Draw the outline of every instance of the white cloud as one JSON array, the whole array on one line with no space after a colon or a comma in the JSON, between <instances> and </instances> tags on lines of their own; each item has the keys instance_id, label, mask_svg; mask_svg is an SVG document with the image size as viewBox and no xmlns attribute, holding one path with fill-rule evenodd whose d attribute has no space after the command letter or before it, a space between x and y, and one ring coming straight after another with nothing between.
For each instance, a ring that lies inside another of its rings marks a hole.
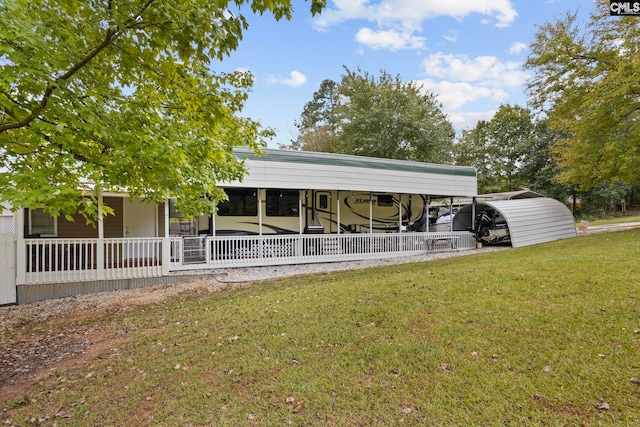
<instances>
[{"instance_id":1,"label":"white cloud","mask_svg":"<svg viewBox=\"0 0 640 427\"><path fill-rule=\"evenodd\" d=\"M505 27L510 26L518 15L510 0L442 1L408 0L382 0L378 1L358 0L334 0L334 8L326 8L321 15L314 20L315 29L325 29L330 26L352 19L363 19L375 21L381 24L385 22L393 22L420 23L425 20L440 17L451 17L457 19L461 19L473 14L480 14L498 27Z\"/></svg>"},{"instance_id":2,"label":"white cloud","mask_svg":"<svg viewBox=\"0 0 640 427\"><path fill-rule=\"evenodd\" d=\"M457 41L458 39L459 34L458 33L456 30L450 30L446 32L443 37L446 41L453 42Z\"/></svg>"},{"instance_id":3,"label":"white cloud","mask_svg":"<svg viewBox=\"0 0 640 427\"><path fill-rule=\"evenodd\" d=\"M334 0L335 9L325 8L322 13L313 20L313 27L318 30L323 30L333 25L353 19L358 19L375 20L375 11L372 9L367 7L368 0Z\"/></svg>"},{"instance_id":4,"label":"white cloud","mask_svg":"<svg viewBox=\"0 0 640 427\"><path fill-rule=\"evenodd\" d=\"M279 84L286 85L294 87L298 87L304 85L307 81L307 77L303 74L295 70L290 73L290 77L287 79L281 79L271 76L267 79L270 84Z\"/></svg>"},{"instance_id":5,"label":"white cloud","mask_svg":"<svg viewBox=\"0 0 640 427\"><path fill-rule=\"evenodd\" d=\"M400 32L393 30L379 31L375 31L368 28L361 28L355 36L356 41L361 44L376 50L381 49L397 50L406 49L420 49L424 48L424 44L425 38L414 36L409 31Z\"/></svg>"},{"instance_id":6,"label":"white cloud","mask_svg":"<svg viewBox=\"0 0 640 427\"><path fill-rule=\"evenodd\" d=\"M443 81L437 82L429 79L418 81L423 87L436 95L444 110L455 110L469 103L482 99L488 99L495 102L507 99L508 95L503 89L496 87L487 87L479 85L475 85L465 82L457 82Z\"/></svg>"},{"instance_id":7,"label":"white cloud","mask_svg":"<svg viewBox=\"0 0 640 427\"><path fill-rule=\"evenodd\" d=\"M376 23L377 29L362 28L356 36L356 40L364 45L374 49L424 49L425 38L414 35L422 31L422 24L427 20L442 17L449 17L460 20L471 15L482 15L482 23L493 24L497 27L509 27L518 15L510 0L441 1L409 0L334 0L334 7L325 9L320 15L313 20L313 25L316 30L323 31L334 25L351 20L364 20ZM448 33L444 38L449 41L454 41L458 38L456 33Z\"/></svg>"},{"instance_id":8,"label":"white cloud","mask_svg":"<svg viewBox=\"0 0 640 427\"><path fill-rule=\"evenodd\" d=\"M494 116L496 111L492 110L491 111L477 112L457 112L449 113L449 119L453 126L456 131L460 132L465 129L471 129L475 127L480 120L490 121Z\"/></svg>"},{"instance_id":9,"label":"white cloud","mask_svg":"<svg viewBox=\"0 0 640 427\"><path fill-rule=\"evenodd\" d=\"M527 45L521 42L514 42L510 48L509 51L510 54L517 54L522 52L523 51L528 49Z\"/></svg>"},{"instance_id":10,"label":"white cloud","mask_svg":"<svg viewBox=\"0 0 640 427\"><path fill-rule=\"evenodd\" d=\"M426 57L423 62L424 72L427 77L419 82L423 87L436 95L444 110L450 114L455 127L457 121L462 123L468 119L471 123L475 120L472 114L462 112L467 105L473 103L486 106L509 101L511 96L520 92L527 79L528 75L522 71L520 63L509 61L503 61L493 56L480 56L473 58L462 55L447 54L439 52Z\"/></svg>"},{"instance_id":11,"label":"white cloud","mask_svg":"<svg viewBox=\"0 0 640 427\"><path fill-rule=\"evenodd\" d=\"M485 86L516 87L525 83L528 76L521 68L523 64L513 61L507 61L505 62L494 56L479 56L474 58L470 58L465 55L447 54L440 52L427 56L423 62L426 76L456 81L471 82L483 82Z\"/></svg>"}]
</instances>

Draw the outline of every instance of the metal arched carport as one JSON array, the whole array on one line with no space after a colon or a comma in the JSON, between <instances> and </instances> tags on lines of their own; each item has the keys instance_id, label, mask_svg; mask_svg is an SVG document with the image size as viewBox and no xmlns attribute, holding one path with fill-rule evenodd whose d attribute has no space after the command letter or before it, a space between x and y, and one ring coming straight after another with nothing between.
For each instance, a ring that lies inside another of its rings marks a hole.
<instances>
[{"instance_id":1,"label":"metal arched carport","mask_svg":"<svg viewBox=\"0 0 640 427\"><path fill-rule=\"evenodd\" d=\"M519 247L577 236L573 215L565 205L554 199L542 197L536 198L487 201L477 202L474 212L474 205L467 205L460 209L453 220L453 231L471 230L473 226L473 215L488 209L492 209L503 218L508 227L512 247Z\"/></svg>"}]
</instances>

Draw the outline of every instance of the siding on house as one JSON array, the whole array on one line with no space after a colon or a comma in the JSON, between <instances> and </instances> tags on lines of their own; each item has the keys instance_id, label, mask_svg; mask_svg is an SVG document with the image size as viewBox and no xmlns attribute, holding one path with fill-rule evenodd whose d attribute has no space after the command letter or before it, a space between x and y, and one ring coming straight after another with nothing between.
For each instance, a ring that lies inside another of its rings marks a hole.
<instances>
[{"instance_id":1,"label":"siding on house","mask_svg":"<svg viewBox=\"0 0 640 427\"><path fill-rule=\"evenodd\" d=\"M77 238L98 238L98 231L97 226L87 224L85 219L80 213L74 213L72 222L68 220L63 216L58 217L57 222L57 237L66 239ZM124 226L124 199L121 197L104 197L104 203L113 209L115 215L109 215L104 218L104 234L105 238L122 238ZM28 210L25 209L25 236L29 234L28 218L29 218Z\"/></svg>"},{"instance_id":2,"label":"siding on house","mask_svg":"<svg viewBox=\"0 0 640 427\"><path fill-rule=\"evenodd\" d=\"M158 205L157 208L157 220L156 224L158 224L157 231L157 237L165 237L165 228L164 223L165 219L164 214L164 205Z\"/></svg>"},{"instance_id":3,"label":"siding on house","mask_svg":"<svg viewBox=\"0 0 640 427\"><path fill-rule=\"evenodd\" d=\"M124 234L124 197L104 197L103 200L105 204L111 207L114 211L114 215L107 216L104 220L104 238L122 238Z\"/></svg>"},{"instance_id":4,"label":"siding on house","mask_svg":"<svg viewBox=\"0 0 640 427\"><path fill-rule=\"evenodd\" d=\"M57 237L62 238L98 238L98 231L96 227L92 225L88 225L82 215L76 212L73 216L73 221L68 220L62 216L58 217L57 226Z\"/></svg>"}]
</instances>

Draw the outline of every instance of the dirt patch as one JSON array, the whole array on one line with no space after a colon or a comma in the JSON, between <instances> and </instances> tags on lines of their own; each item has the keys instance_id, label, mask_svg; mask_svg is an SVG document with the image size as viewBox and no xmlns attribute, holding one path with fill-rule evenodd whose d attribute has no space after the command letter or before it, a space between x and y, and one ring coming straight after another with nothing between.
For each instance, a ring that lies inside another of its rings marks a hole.
<instances>
[{"instance_id":1,"label":"dirt patch","mask_svg":"<svg viewBox=\"0 0 640 427\"><path fill-rule=\"evenodd\" d=\"M219 288L206 281L193 282L151 287L127 291L110 292L45 301L28 305L0 307L0 401L6 401L18 397L33 384L55 370L64 370L78 365L120 342L122 338L108 328L107 315L127 311L137 307L159 303L169 298L196 292L210 292Z\"/></svg>"},{"instance_id":2,"label":"dirt patch","mask_svg":"<svg viewBox=\"0 0 640 427\"><path fill-rule=\"evenodd\" d=\"M108 339L106 334L99 332L89 333L72 328L65 328L64 336L49 334L2 348L2 356L0 372L0 401L6 401L19 396L33 384L55 370L66 370L80 365L86 360L90 359L104 350L114 345L118 341L114 339Z\"/></svg>"}]
</instances>

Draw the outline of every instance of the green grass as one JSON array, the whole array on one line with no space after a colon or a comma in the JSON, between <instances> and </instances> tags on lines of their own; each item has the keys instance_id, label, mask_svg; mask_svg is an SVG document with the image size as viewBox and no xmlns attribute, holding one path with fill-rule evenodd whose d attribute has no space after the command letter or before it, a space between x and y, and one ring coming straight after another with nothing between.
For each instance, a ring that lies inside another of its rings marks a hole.
<instances>
[{"instance_id":1,"label":"green grass","mask_svg":"<svg viewBox=\"0 0 640 427\"><path fill-rule=\"evenodd\" d=\"M630 215L622 215L604 219L600 219L596 220L590 222L590 225L597 225L616 224L634 222L640 222L640 215L636 214Z\"/></svg>"},{"instance_id":2,"label":"green grass","mask_svg":"<svg viewBox=\"0 0 640 427\"><path fill-rule=\"evenodd\" d=\"M315 425L345 426L432 425L638 425L640 421L640 386L629 380L640 377L640 230L576 238L535 246L429 262L301 277L257 284L244 289L194 295L92 321L101 322L120 340L79 368L53 372L18 399L2 403L4 421L9 425L53 424L62 425Z\"/></svg>"}]
</instances>

